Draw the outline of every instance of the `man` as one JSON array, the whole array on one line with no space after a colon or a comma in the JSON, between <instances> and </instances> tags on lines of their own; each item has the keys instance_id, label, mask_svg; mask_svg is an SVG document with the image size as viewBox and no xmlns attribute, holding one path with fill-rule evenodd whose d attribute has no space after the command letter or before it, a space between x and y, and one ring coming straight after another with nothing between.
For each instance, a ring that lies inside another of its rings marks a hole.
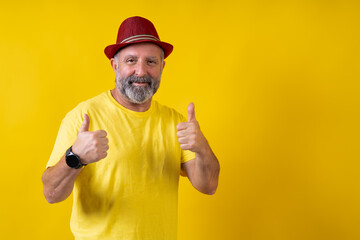
<instances>
[{"instance_id":1,"label":"man","mask_svg":"<svg viewBox=\"0 0 360 240\"><path fill-rule=\"evenodd\" d=\"M66 115L62 122L54 148L43 176L44 194L48 202L53 203L63 201L73 192L74 201L71 222L71 228L76 240L101 239L140 239L169 240L177 238L177 201L179 174L187 176L195 188L204 194L214 194L218 185L219 164L200 129L195 117L194 104L190 103L188 107L188 121L179 113L152 100L153 95L159 87L162 71L165 65L164 59L172 52L173 46L160 40L155 28L149 20L139 17L133 17L125 20L120 26L116 43L105 48L105 54L109 58L116 77L116 87L80 104Z\"/></svg>"}]
</instances>

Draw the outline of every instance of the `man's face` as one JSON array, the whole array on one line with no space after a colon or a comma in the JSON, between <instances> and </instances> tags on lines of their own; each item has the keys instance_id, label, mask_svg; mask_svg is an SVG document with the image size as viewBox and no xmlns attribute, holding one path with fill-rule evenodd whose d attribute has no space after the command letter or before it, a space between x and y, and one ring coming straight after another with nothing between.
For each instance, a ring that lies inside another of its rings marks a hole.
<instances>
[{"instance_id":1,"label":"man's face","mask_svg":"<svg viewBox=\"0 0 360 240\"><path fill-rule=\"evenodd\" d=\"M128 100L133 103L140 104L145 102L151 98L156 92L160 84L161 75L164 64L161 58L162 51L161 48L154 44L148 43L140 43L138 44L130 45L119 52L117 59L115 59L115 64L116 86L120 93Z\"/></svg>"}]
</instances>

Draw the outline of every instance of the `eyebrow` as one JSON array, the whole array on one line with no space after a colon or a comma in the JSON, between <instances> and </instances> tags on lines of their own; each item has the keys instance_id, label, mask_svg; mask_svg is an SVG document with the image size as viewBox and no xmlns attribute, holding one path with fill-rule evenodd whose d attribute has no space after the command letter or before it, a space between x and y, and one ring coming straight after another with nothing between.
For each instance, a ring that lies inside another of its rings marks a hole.
<instances>
[{"instance_id":1,"label":"eyebrow","mask_svg":"<svg viewBox=\"0 0 360 240\"><path fill-rule=\"evenodd\" d=\"M137 59L138 57L134 55L126 55L122 57L124 59L129 58L133 58Z\"/></svg>"},{"instance_id":2,"label":"eyebrow","mask_svg":"<svg viewBox=\"0 0 360 240\"><path fill-rule=\"evenodd\" d=\"M158 60L159 58L155 56L150 56L145 58L148 60Z\"/></svg>"}]
</instances>

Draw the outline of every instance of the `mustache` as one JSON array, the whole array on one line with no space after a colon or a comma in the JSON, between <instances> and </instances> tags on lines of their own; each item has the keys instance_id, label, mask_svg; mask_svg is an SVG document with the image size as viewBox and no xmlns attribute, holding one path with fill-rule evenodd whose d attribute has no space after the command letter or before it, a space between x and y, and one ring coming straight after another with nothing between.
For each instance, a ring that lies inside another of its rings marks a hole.
<instances>
[{"instance_id":1,"label":"mustache","mask_svg":"<svg viewBox=\"0 0 360 240\"><path fill-rule=\"evenodd\" d=\"M153 82L153 79L149 76L137 77L133 75L132 75L127 78L126 77L126 81L128 84L137 83L148 83L150 86Z\"/></svg>"}]
</instances>

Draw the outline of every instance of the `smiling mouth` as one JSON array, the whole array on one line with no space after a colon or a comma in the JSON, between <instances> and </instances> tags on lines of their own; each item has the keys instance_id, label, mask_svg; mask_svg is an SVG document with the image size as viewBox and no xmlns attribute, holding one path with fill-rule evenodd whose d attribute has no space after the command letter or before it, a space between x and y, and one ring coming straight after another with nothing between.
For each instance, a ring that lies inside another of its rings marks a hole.
<instances>
[{"instance_id":1,"label":"smiling mouth","mask_svg":"<svg viewBox=\"0 0 360 240\"><path fill-rule=\"evenodd\" d=\"M146 82L131 82L132 85L137 86L146 86L151 84L147 82Z\"/></svg>"}]
</instances>

